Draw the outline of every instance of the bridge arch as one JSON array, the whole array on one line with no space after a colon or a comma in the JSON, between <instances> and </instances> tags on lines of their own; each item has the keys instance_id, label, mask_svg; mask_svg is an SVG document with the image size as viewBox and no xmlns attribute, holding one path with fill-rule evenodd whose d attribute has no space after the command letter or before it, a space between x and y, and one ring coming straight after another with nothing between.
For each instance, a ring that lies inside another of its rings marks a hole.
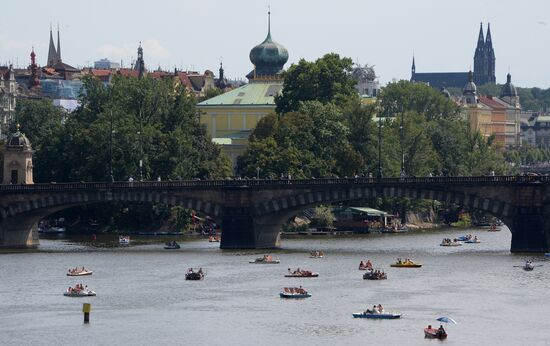
<instances>
[{"instance_id":1,"label":"bridge arch","mask_svg":"<svg viewBox=\"0 0 550 346\"><path fill-rule=\"evenodd\" d=\"M306 191L297 191L297 193L255 203L253 207L254 215L259 217L275 213L286 212L294 210L296 211L323 204L328 204L376 197L389 198L407 198L415 200L433 200L445 203L451 203L483 211L495 216L504 221L511 217L513 210L513 206L508 202L486 197L481 197L474 194L450 190L442 190L411 187L387 187L365 186L358 186L345 189L338 188Z\"/></svg>"},{"instance_id":2,"label":"bridge arch","mask_svg":"<svg viewBox=\"0 0 550 346\"><path fill-rule=\"evenodd\" d=\"M50 213L79 205L118 201L125 202L143 202L158 203L173 206L179 206L217 217L221 216L222 206L214 202L200 199L163 192L147 191L137 191L117 192L103 191L99 192L62 193L45 196L34 196L28 199L15 201L5 206L0 208L0 217L3 219L41 211Z\"/></svg>"}]
</instances>

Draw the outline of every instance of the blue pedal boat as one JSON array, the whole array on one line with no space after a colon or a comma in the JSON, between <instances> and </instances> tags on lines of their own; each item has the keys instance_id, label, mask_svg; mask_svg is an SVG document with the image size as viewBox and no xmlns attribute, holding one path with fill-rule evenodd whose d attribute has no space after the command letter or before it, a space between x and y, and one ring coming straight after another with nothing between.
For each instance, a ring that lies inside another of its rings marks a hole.
<instances>
[{"instance_id":1,"label":"blue pedal boat","mask_svg":"<svg viewBox=\"0 0 550 346\"><path fill-rule=\"evenodd\" d=\"M298 299L311 297L312 295L303 289L301 288L293 288L285 287L281 293L280 291L280 297L283 298Z\"/></svg>"}]
</instances>

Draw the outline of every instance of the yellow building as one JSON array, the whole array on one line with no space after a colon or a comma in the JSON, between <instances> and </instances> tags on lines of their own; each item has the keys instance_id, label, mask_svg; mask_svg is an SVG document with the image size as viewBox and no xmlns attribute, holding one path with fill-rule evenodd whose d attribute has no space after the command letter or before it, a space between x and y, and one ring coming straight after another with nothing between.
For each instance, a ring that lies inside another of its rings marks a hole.
<instances>
[{"instance_id":1,"label":"yellow building","mask_svg":"<svg viewBox=\"0 0 550 346\"><path fill-rule=\"evenodd\" d=\"M268 33L266 38L263 42L252 49L249 56L254 68L247 76L249 83L236 89L202 102L196 105L200 112L200 122L205 125L214 142L220 144L223 150L231 159L235 167L238 156L244 152L248 142L248 138L258 122L262 117L273 112L275 108L275 102L274 98L281 90L283 86L281 75L284 65L288 60L288 52L285 47L273 41L270 32L270 16L268 16Z\"/></svg>"},{"instance_id":2,"label":"yellow building","mask_svg":"<svg viewBox=\"0 0 550 346\"><path fill-rule=\"evenodd\" d=\"M492 114L492 108L481 102L480 101L477 92L477 87L473 81L473 75L471 71L468 73L469 81L465 86L463 90L463 96L459 102L462 108L462 117L469 122L471 131L474 132L479 132L486 138L490 136L494 133Z\"/></svg>"}]
</instances>

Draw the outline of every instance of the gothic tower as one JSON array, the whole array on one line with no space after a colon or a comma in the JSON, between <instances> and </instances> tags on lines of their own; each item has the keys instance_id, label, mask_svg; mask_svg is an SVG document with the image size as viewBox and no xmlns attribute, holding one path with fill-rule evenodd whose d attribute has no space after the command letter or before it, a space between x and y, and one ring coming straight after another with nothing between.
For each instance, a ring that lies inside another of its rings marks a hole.
<instances>
[{"instance_id":1,"label":"gothic tower","mask_svg":"<svg viewBox=\"0 0 550 346\"><path fill-rule=\"evenodd\" d=\"M496 59L492 43L491 31L490 30L490 23L488 23L486 38L485 43L485 49L487 57L486 56L488 69L486 70L487 76L487 83L496 83L495 68L495 63Z\"/></svg>"},{"instance_id":2,"label":"gothic tower","mask_svg":"<svg viewBox=\"0 0 550 346\"><path fill-rule=\"evenodd\" d=\"M57 58L58 62L62 62L61 53L60 42L60 38L59 25L58 23L57 34Z\"/></svg>"},{"instance_id":3,"label":"gothic tower","mask_svg":"<svg viewBox=\"0 0 550 346\"><path fill-rule=\"evenodd\" d=\"M480 24L480 28L479 32L477 45L474 56L474 79L475 83L480 84L484 84L483 81L485 76L486 56L485 49L485 45L482 22Z\"/></svg>"},{"instance_id":4,"label":"gothic tower","mask_svg":"<svg viewBox=\"0 0 550 346\"><path fill-rule=\"evenodd\" d=\"M57 35L57 50L54 42L52 29L50 24L50 37L48 55L47 64L48 68L53 66L59 62L61 62L60 41L60 37L59 28L58 26Z\"/></svg>"},{"instance_id":5,"label":"gothic tower","mask_svg":"<svg viewBox=\"0 0 550 346\"><path fill-rule=\"evenodd\" d=\"M474 56L474 80L476 84L481 85L488 83L496 83L495 66L495 55L492 43L492 39L490 29L490 24L488 24L487 33L486 37L484 38L482 23L480 23L480 28L477 45Z\"/></svg>"},{"instance_id":6,"label":"gothic tower","mask_svg":"<svg viewBox=\"0 0 550 346\"><path fill-rule=\"evenodd\" d=\"M57 52L54 43L52 30L50 25L50 37L48 55L47 62L47 66L50 67L56 64L57 62Z\"/></svg>"}]
</instances>

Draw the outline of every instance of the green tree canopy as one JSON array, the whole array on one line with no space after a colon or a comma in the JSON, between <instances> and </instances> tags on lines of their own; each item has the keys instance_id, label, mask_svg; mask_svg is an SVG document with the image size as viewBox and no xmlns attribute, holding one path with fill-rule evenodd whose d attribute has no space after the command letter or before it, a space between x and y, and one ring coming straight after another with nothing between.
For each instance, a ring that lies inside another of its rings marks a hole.
<instances>
[{"instance_id":1,"label":"green tree canopy","mask_svg":"<svg viewBox=\"0 0 550 346\"><path fill-rule=\"evenodd\" d=\"M340 58L339 54L331 53L325 55L314 62L309 62L302 58L296 65L294 63L284 74L284 86L281 94L275 97L276 107L277 113L281 114L299 110L301 101L317 101L323 103L335 102L338 106L347 103L349 98L359 99L355 87L356 82L351 74L353 67L353 61L349 58Z\"/></svg>"},{"instance_id":2,"label":"green tree canopy","mask_svg":"<svg viewBox=\"0 0 550 346\"><path fill-rule=\"evenodd\" d=\"M138 179L142 174L144 179L169 179L219 177L227 176L230 171L230 162L211 141L206 135L205 129L198 122L195 108L196 98L181 86L175 88L171 81L146 78L141 79L116 76L111 86L106 86L95 78L84 78L84 87L86 91L81 98L81 105L68 119L65 126L64 141L64 152L65 160L71 163L70 168L58 180L109 180L110 174L111 146L112 152L113 172L115 180L125 180L132 176Z\"/></svg>"}]
</instances>

